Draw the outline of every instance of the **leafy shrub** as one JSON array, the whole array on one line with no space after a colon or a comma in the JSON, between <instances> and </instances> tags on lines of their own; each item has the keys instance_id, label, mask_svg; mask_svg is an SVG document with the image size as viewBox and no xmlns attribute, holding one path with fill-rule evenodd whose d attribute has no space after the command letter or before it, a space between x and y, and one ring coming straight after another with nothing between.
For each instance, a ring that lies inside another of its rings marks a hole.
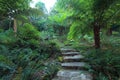
<instances>
[{"instance_id":1,"label":"leafy shrub","mask_svg":"<svg viewBox=\"0 0 120 80\"><path fill-rule=\"evenodd\" d=\"M51 31L42 31L40 36L41 36L42 39L51 39L55 37L55 33L54 33Z\"/></svg>"},{"instance_id":2,"label":"leafy shrub","mask_svg":"<svg viewBox=\"0 0 120 80\"><path fill-rule=\"evenodd\" d=\"M55 58L52 56L59 52L59 48L56 44L56 43L49 41L45 41L41 40L40 36L40 32L33 26L29 24L26 24L22 27L20 27L19 26L17 35L15 35L14 31L12 29L8 30L5 31L0 33L0 66L0 79L5 80L30 80L31 75L32 75L40 70L44 70L46 66L44 63L48 58L52 57ZM47 67L50 68L52 67Z\"/></svg>"},{"instance_id":3,"label":"leafy shrub","mask_svg":"<svg viewBox=\"0 0 120 80\"><path fill-rule=\"evenodd\" d=\"M30 24L26 23L26 24L23 25L25 26L19 27L18 32L18 36L22 39L28 40L29 39L40 39L40 33L35 27Z\"/></svg>"},{"instance_id":4,"label":"leafy shrub","mask_svg":"<svg viewBox=\"0 0 120 80\"><path fill-rule=\"evenodd\" d=\"M14 44L16 41L15 35L13 30L11 29L8 30L4 32L1 32L0 35L0 42L1 44L10 45Z\"/></svg>"},{"instance_id":5,"label":"leafy shrub","mask_svg":"<svg viewBox=\"0 0 120 80\"><path fill-rule=\"evenodd\" d=\"M60 68L60 64L54 61L50 61L52 62L48 62L45 66L46 66L44 70L45 76L44 74L43 80L49 80L53 78L56 74L56 73L59 69Z\"/></svg>"},{"instance_id":6,"label":"leafy shrub","mask_svg":"<svg viewBox=\"0 0 120 80\"><path fill-rule=\"evenodd\" d=\"M3 55L0 55L0 77L6 74L6 76L9 72L10 74L10 71L13 65L12 61L7 57Z\"/></svg>"},{"instance_id":7,"label":"leafy shrub","mask_svg":"<svg viewBox=\"0 0 120 80\"><path fill-rule=\"evenodd\" d=\"M101 76L101 75L105 77L107 79L96 79L99 80L117 80L119 78L120 74L120 63L119 65L120 57L120 53L116 53L112 50L92 50L88 52L88 55L86 55L86 58L89 64L91 65L90 70L92 70L94 74L98 75L96 76Z\"/></svg>"},{"instance_id":8,"label":"leafy shrub","mask_svg":"<svg viewBox=\"0 0 120 80\"><path fill-rule=\"evenodd\" d=\"M8 55L9 51L9 50L8 46L4 45L0 45L0 53L6 56Z\"/></svg>"},{"instance_id":9,"label":"leafy shrub","mask_svg":"<svg viewBox=\"0 0 120 80\"><path fill-rule=\"evenodd\" d=\"M106 36L103 36L101 42L102 40L102 47L111 48L115 48L115 50L118 49L120 49L120 38L119 37L109 36L110 37Z\"/></svg>"},{"instance_id":10,"label":"leafy shrub","mask_svg":"<svg viewBox=\"0 0 120 80\"><path fill-rule=\"evenodd\" d=\"M27 46L32 47L34 47L32 48L40 46L39 45L40 37L40 33L35 27L30 24L26 23L26 24L23 25L25 26L19 27L17 35L18 39L18 41L19 45L29 47Z\"/></svg>"},{"instance_id":11,"label":"leafy shrub","mask_svg":"<svg viewBox=\"0 0 120 80\"><path fill-rule=\"evenodd\" d=\"M60 50L57 44L51 41L46 41L48 42L44 41L41 43L40 42L40 46L43 46L39 48L40 53L45 53L43 54L49 53L47 55L48 57L52 57L52 55L57 55L57 53L60 53Z\"/></svg>"},{"instance_id":12,"label":"leafy shrub","mask_svg":"<svg viewBox=\"0 0 120 80\"><path fill-rule=\"evenodd\" d=\"M0 32L3 32L3 29L0 28Z\"/></svg>"}]
</instances>

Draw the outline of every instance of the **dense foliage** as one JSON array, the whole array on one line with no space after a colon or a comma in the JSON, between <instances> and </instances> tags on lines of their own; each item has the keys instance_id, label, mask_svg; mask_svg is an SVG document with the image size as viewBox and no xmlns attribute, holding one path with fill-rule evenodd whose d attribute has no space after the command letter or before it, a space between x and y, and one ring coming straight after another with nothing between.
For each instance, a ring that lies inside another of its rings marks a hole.
<instances>
[{"instance_id":1,"label":"dense foliage","mask_svg":"<svg viewBox=\"0 0 120 80\"><path fill-rule=\"evenodd\" d=\"M91 65L87 68L92 73L95 80L116 80L120 79L120 62L119 64L120 58L120 17L120 0L58 0L49 13L46 8L44 3L40 2L36 3L35 8L31 8L30 5L31 0L0 0L0 13L1 11L0 18L0 80L36 80L49 80L53 77L60 67L58 60L62 61L62 57L58 55L60 52L59 47L63 47L64 45L68 45L73 47L85 55L86 61Z\"/></svg>"},{"instance_id":2,"label":"dense foliage","mask_svg":"<svg viewBox=\"0 0 120 80\"><path fill-rule=\"evenodd\" d=\"M102 32L103 33L106 29L108 32L108 34L111 34L113 26L111 25L119 25L119 21L114 18L117 16L119 16L119 11L118 7L120 7L120 1L118 0L64 0L66 1L62 0L58 0L57 7L56 5L57 9L60 9L64 11L61 12L60 10L59 13L65 12L64 13L65 15L67 10L68 15L66 16L66 20L70 19L69 20L72 22L69 22L70 26L70 30L68 35L68 39L73 39L77 38L78 39L83 38L83 36L87 34L87 35L94 36L94 43L96 48L100 48L100 32ZM114 23L116 22L118 21L118 23ZM119 28L119 26L116 27ZM104 30L101 29L105 28L104 29Z\"/></svg>"},{"instance_id":3,"label":"dense foliage","mask_svg":"<svg viewBox=\"0 0 120 80\"><path fill-rule=\"evenodd\" d=\"M92 42L93 42L89 37L85 37L84 42L82 39L79 44L79 42L72 42L72 45L85 56L86 60L90 65L89 67L88 65L88 68L89 72L93 73L93 76L95 80L118 80L120 76L120 62L119 64L120 58L120 51L119 53L120 45L120 38L117 36L110 36L112 37L108 36L110 37L106 36L102 36L103 39L101 40L102 44L102 48L100 49L95 50L93 46L92 47Z\"/></svg>"},{"instance_id":4,"label":"dense foliage","mask_svg":"<svg viewBox=\"0 0 120 80\"><path fill-rule=\"evenodd\" d=\"M14 31L11 29L4 31L0 33L0 67L0 78L3 80L12 80L10 79L17 80L30 80L30 79L34 80L31 78L35 76L39 78L43 78L42 77L36 76L37 75L36 73L43 70L44 72L44 68L48 68L46 73L46 69L44 76L43 73L39 73L43 75L43 77L48 75L54 74L58 68L53 66L57 66L58 64L56 62L52 61L53 63L50 65L49 66L50 62L44 62L47 61L52 55L52 57L57 56L56 53L59 53L58 46L56 46L56 44L50 41L43 41L40 36L40 32L33 26L30 24L25 24L24 26L20 26L17 34L14 34ZM49 68L51 69L51 67L55 67L52 70L53 71L49 70ZM32 74L33 76L31 77ZM34 73L35 75L33 75Z\"/></svg>"}]
</instances>

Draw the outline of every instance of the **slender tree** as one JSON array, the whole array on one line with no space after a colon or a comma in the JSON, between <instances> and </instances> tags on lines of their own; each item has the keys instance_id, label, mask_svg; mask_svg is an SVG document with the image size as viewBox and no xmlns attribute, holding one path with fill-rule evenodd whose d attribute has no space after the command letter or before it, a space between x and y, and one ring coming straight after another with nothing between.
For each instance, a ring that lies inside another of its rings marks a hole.
<instances>
[{"instance_id":1,"label":"slender tree","mask_svg":"<svg viewBox=\"0 0 120 80\"><path fill-rule=\"evenodd\" d=\"M2 19L9 18L13 20L14 22L14 30L16 33L17 29L16 20L16 16L20 13L24 11L24 10L29 8L29 4L31 0L0 0L0 12L1 12L0 16Z\"/></svg>"}]
</instances>

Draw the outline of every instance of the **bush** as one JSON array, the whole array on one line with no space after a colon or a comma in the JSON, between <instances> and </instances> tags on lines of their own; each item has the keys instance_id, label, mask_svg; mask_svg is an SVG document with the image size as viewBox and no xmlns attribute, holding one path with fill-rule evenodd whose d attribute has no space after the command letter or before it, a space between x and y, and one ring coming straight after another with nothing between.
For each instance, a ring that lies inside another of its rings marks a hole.
<instances>
[{"instance_id":1,"label":"bush","mask_svg":"<svg viewBox=\"0 0 120 80\"><path fill-rule=\"evenodd\" d=\"M54 42L41 40L40 36L40 32L33 26L29 24L25 24L23 27L19 27L18 29L18 33L16 35L12 29L8 30L5 31L0 33L0 66L0 79L3 80L30 80L31 76L32 75L36 72L39 72L41 70L45 71L44 70L46 66L44 63L45 63L45 61L52 57L53 59L55 54L59 52L59 47ZM51 68L51 66L47 68ZM54 66L54 65L55 64L51 65ZM50 75L54 73L49 74ZM55 70L56 72L56 69Z\"/></svg>"},{"instance_id":2,"label":"bush","mask_svg":"<svg viewBox=\"0 0 120 80\"><path fill-rule=\"evenodd\" d=\"M99 78L100 77L96 77L96 79L97 80L118 80L118 79L120 76L120 62L119 64L120 58L120 53L115 53L114 50L92 50L90 51L89 52L87 56L86 54L86 58L89 64L91 65L90 70L92 70L95 75L95 76L101 76L107 78L105 79L100 79L102 78L98 79L97 78Z\"/></svg>"},{"instance_id":3,"label":"bush","mask_svg":"<svg viewBox=\"0 0 120 80\"><path fill-rule=\"evenodd\" d=\"M25 24L24 25L24 26L18 28L18 36L22 39L26 40L31 39L38 39L36 40L40 39L40 32L32 25L27 23Z\"/></svg>"},{"instance_id":4,"label":"bush","mask_svg":"<svg viewBox=\"0 0 120 80\"><path fill-rule=\"evenodd\" d=\"M40 44L39 50L41 54L42 53L46 54L46 52L48 57L54 57L51 55L57 56L55 55L59 55L56 53L60 53L60 50L57 44L51 41L44 41L41 43ZM41 48L41 46L42 46L42 47Z\"/></svg>"},{"instance_id":5,"label":"bush","mask_svg":"<svg viewBox=\"0 0 120 80\"><path fill-rule=\"evenodd\" d=\"M0 35L0 44L4 44L10 46L8 45L13 45L16 41L15 35L13 30L11 29L8 30L4 32L1 32Z\"/></svg>"},{"instance_id":6,"label":"bush","mask_svg":"<svg viewBox=\"0 0 120 80\"><path fill-rule=\"evenodd\" d=\"M18 42L19 46L23 46L21 47L25 46L23 47L28 47L28 46L32 48L38 47L40 42L40 33L35 27L30 24L26 23L25 25L24 23L24 26L18 28L18 33L17 34L18 40L17 44Z\"/></svg>"},{"instance_id":7,"label":"bush","mask_svg":"<svg viewBox=\"0 0 120 80\"><path fill-rule=\"evenodd\" d=\"M0 32L3 32L4 30L0 28Z\"/></svg>"}]
</instances>

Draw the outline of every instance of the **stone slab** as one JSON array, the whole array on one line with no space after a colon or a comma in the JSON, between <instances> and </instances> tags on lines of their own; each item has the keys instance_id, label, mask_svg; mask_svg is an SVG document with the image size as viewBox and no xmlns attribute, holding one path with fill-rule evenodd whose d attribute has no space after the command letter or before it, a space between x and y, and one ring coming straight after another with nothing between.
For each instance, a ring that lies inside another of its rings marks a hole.
<instances>
[{"instance_id":1,"label":"stone slab","mask_svg":"<svg viewBox=\"0 0 120 80\"><path fill-rule=\"evenodd\" d=\"M70 80L92 80L92 78L91 74L85 71L79 70L61 70L57 73L58 79L59 80L67 80L65 79Z\"/></svg>"},{"instance_id":2,"label":"stone slab","mask_svg":"<svg viewBox=\"0 0 120 80\"><path fill-rule=\"evenodd\" d=\"M76 59L83 59L85 57L81 55L74 55L72 56L64 56L63 58L64 60L73 59L73 60Z\"/></svg>"},{"instance_id":3,"label":"stone slab","mask_svg":"<svg viewBox=\"0 0 120 80\"><path fill-rule=\"evenodd\" d=\"M64 62L66 63L61 63L61 66L66 67L85 67L87 64L83 62Z\"/></svg>"}]
</instances>

